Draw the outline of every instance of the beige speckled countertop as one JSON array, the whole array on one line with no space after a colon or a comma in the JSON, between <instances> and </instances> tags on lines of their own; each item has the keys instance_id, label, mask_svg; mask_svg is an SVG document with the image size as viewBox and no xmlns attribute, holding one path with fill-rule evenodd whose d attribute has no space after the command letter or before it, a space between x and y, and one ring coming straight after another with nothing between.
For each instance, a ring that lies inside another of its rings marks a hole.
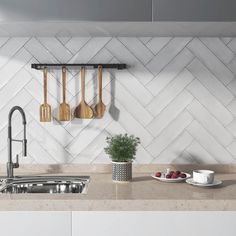
<instances>
[{"instance_id":1,"label":"beige speckled countertop","mask_svg":"<svg viewBox=\"0 0 236 236\"><path fill-rule=\"evenodd\" d=\"M222 211L232 211L236 210L236 174L232 173L222 174L217 174L215 178L223 180L223 185L213 188L202 188L191 186L185 183L165 183L152 179L150 173L138 173L134 174L132 182L124 184L117 184L112 182L110 173L96 173L90 174L91 180L87 194L11 194L0 194L0 211Z\"/></svg>"}]
</instances>

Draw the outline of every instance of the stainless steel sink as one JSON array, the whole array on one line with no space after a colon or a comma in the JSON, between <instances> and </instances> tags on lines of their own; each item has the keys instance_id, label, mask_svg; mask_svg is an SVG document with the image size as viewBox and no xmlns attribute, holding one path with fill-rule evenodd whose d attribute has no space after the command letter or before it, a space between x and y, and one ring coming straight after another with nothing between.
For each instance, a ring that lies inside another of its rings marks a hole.
<instances>
[{"instance_id":1,"label":"stainless steel sink","mask_svg":"<svg viewBox=\"0 0 236 236\"><path fill-rule=\"evenodd\" d=\"M83 193L81 194L87 193L88 187L90 180L90 176L29 176L25 177L17 177L9 179L10 178L4 178L0 179L0 193L25 194L23 193L45 193L54 194L79 193Z\"/></svg>"}]
</instances>

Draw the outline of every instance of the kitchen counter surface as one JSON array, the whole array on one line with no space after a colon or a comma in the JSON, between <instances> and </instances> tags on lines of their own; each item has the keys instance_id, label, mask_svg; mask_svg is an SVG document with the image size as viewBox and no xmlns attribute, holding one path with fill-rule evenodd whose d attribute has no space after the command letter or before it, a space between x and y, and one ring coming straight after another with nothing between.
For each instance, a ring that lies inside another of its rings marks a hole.
<instances>
[{"instance_id":1,"label":"kitchen counter surface","mask_svg":"<svg viewBox=\"0 0 236 236\"><path fill-rule=\"evenodd\" d=\"M236 211L236 174L217 174L216 179L224 180L221 186L211 188L201 188L189 185L184 182L180 183L168 183L160 182L150 177L150 173L138 173L133 175L133 182L121 184L113 183L111 179L111 174L95 173L89 174L91 178L87 194L0 194L0 211Z\"/></svg>"}]
</instances>

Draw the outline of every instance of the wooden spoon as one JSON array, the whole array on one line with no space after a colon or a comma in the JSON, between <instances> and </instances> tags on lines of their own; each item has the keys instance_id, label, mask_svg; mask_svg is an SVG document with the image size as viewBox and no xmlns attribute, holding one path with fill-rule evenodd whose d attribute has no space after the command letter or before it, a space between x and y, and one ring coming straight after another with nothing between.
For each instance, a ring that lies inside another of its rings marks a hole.
<instances>
[{"instance_id":1,"label":"wooden spoon","mask_svg":"<svg viewBox=\"0 0 236 236\"><path fill-rule=\"evenodd\" d=\"M51 120L51 107L48 103L47 105L47 68L45 67L43 71L44 79L44 103L40 105L40 122L50 122Z\"/></svg>"},{"instance_id":2,"label":"wooden spoon","mask_svg":"<svg viewBox=\"0 0 236 236\"><path fill-rule=\"evenodd\" d=\"M83 67L81 67L81 101L79 105L75 108L74 115L77 118L87 119L91 119L93 116L93 111L91 107L85 102L85 68Z\"/></svg>"},{"instance_id":3,"label":"wooden spoon","mask_svg":"<svg viewBox=\"0 0 236 236\"><path fill-rule=\"evenodd\" d=\"M102 67L100 64L98 67L98 83L99 91L98 89L99 95L99 100L95 107L95 110L97 118L102 118L105 112L106 108L105 104L102 101Z\"/></svg>"},{"instance_id":4,"label":"wooden spoon","mask_svg":"<svg viewBox=\"0 0 236 236\"><path fill-rule=\"evenodd\" d=\"M60 104L59 109L59 120L62 121L69 121L70 119L70 107L66 102L66 67L62 67L62 88L63 98L63 102Z\"/></svg>"}]
</instances>

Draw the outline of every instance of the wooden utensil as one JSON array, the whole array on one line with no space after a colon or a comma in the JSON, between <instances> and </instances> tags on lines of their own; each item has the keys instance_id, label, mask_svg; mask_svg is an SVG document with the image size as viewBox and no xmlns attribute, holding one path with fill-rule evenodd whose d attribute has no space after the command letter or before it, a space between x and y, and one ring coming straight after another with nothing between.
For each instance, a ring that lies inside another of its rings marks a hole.
<instances>
[{"instance_id":1,"label":"wooden utensil","mask_svg":"<svg viewBox=\"0 0 236 236\"><path fill-rule=\"evenodd\" d=\"M62 88L63 98L63 102L60 104L59 109L59 120L62 121L69 121L70 119L70 107L66 102L66 67L62 67Z\"/></svg>"},{"instance_id":2,"label":"wooden utensil","mask_svg":"<svg viewBox=\"0 0 236 236\"><path fill-rule=\"evenodd\" d=\"M51 120L51 107L48 103L47 105L47 68L44 68L43 72L44 80L44 103L40 105L40 122L50 122Z\"/></svg>"},{"instance_id":3,"label":"wooden utensil","mask_svg":"<svg viewBox=\"0 0 236 236\"><path fill-rule=\"evenodd\" d=\"M81 69L81 101L79 105L75 108L74 115L77 118L87 119L91 119L93 116L93 111L91 107L85 102L85 69L83 66Z\"/></svg>"},{"instance_id":4,"label":"wooden utensil","mask_svg":"<svg viewBox=\"0 0 236 236\"><path fill-rule=\"evenodd\" d=\"M95 110L97 118L102 118L105 112L106 108L105 104L102 101L102 66L100 66L102 65L98 66L98 88L99 100L95 107Z\"/></svg>"}]
</instances>

